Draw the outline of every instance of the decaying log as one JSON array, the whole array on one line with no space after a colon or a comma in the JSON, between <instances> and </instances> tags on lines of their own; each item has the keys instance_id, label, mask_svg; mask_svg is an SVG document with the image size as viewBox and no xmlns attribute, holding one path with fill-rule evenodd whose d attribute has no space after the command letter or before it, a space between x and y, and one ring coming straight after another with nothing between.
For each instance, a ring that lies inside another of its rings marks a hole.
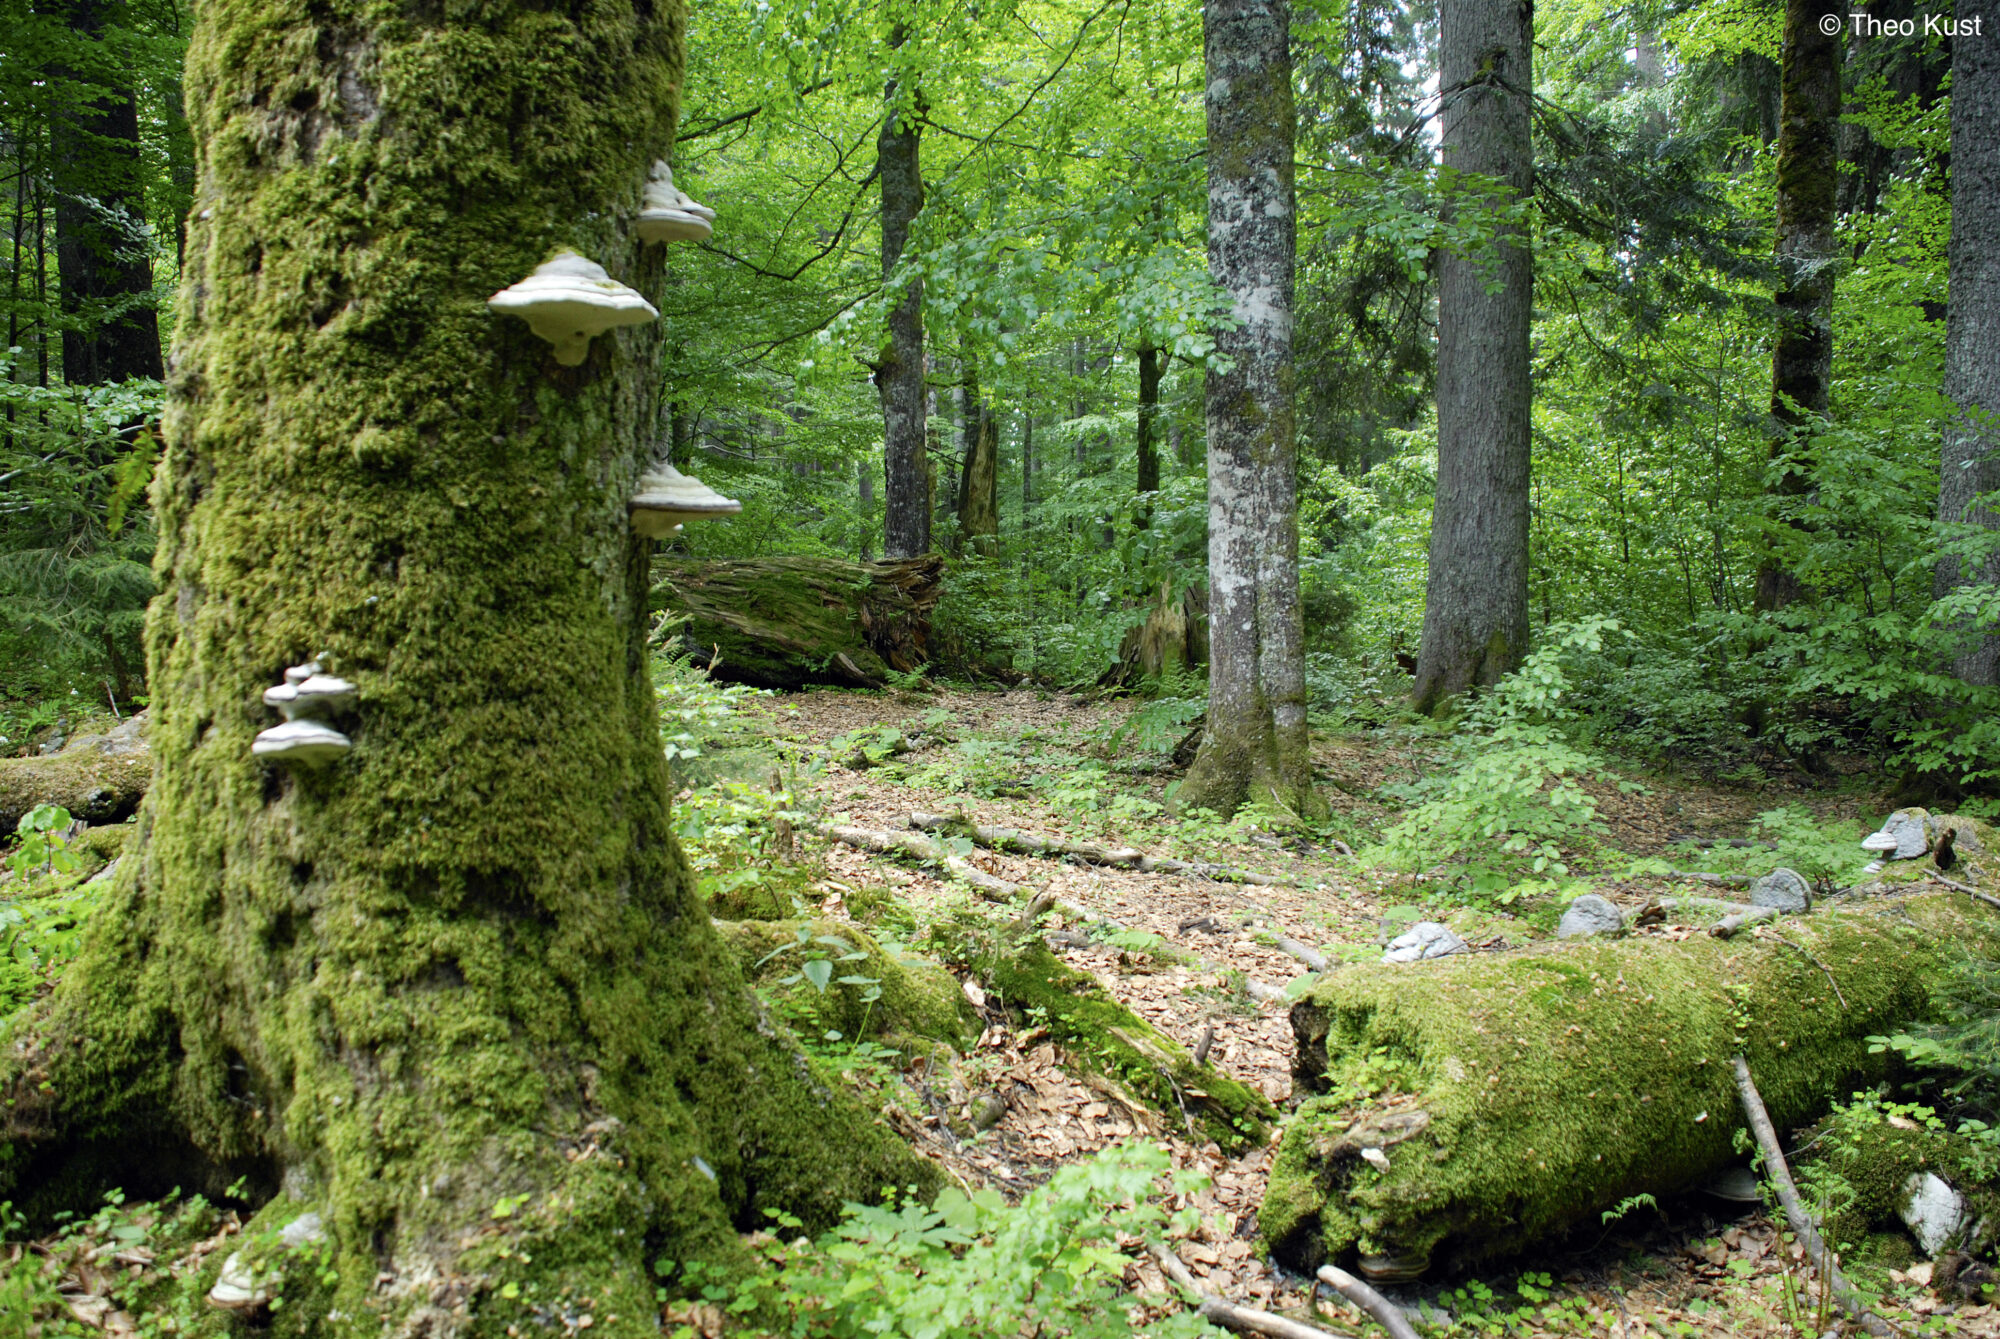
<instances>
[{"instance_id":1,"label":"decaying log","mask_svg":"<svg viewBox=\"0 0 2000 1339\"><path fill-rule=\"evenodd\" d=\"M1730 1163L1737 1097L1728 1058L1744 1052L1757 1070L1773 1115L1790 1126L1812 1118L1823 1101L1882 1071L1884 1056L1870 1056L1867 1038L1932 1011L1936 991L1965 951L1992 958L2000 948L2000 916L1950 894L1923 891L1822 910L1788 925L1792 945L1755 938L1563 942L1510 953L1456 955L1408 965L1353 965L1321 979L1293 1008L1296 1092L1315 1093L1286 1127L1260 1214L1260 1230L1280 1261L1305 1271L1359 1252L1364 1275L1408 1277L1431 1263L1505 1253L1589 1219L1633 1194L1673 1192Z\"/></svg>"},{"instance_id":2,"label":"decaying log","mask_svg":"<svg viewBox=\"0 0 2000 1339\"><path fill-rule=\"evenodd\" d=\"M73 818L98 826L122 821L136 811L152 777L151 757L143 739L144 717L135 716L108 734L73 738L62 752L51 756L0 759L0 835L12 836L22 816L40 804L55 804L67 810Z\"/></svg>"},{"instance_id":3,"label":"decaying log","mask_svg":"<svg viewBox=\"0 0 2000 1339\"><path fill-rule=\"evenodd\" d=\"M1895 1333L1882 1318L1869 1311L1846 1280L1815 1221L1800 1199L1773 1125L1743 1055L1733 1057L1731 1063L1745 1117L1762 1153L1767 1177L1773 1184L1789 1223L1811 1266L1821 1274L1821 1285L1829 1290L1836 1301L1865 1331L1882 1339Z\"/></svg>"},{"instance_id":4,"label":"decaying log","mask_svg":"<svg viewBox=\"0 0 2000 1339\"><path fill-rule=\"evenodd\" d=\"M908 672L926 664L931 612L941 596L944 560L936 554L871 564L812 557L700 562L661 559L655 564L651 608L687 619L676 628L677 647L722 680L790 690L813 684L880 687L889 670Z\"/></svg>"},{"instance_id":5,"label":"decaying log","mask_svg":"<svg viewBox=\"0 0 2000 1339\"><path fill-rule=\"evenodd\" d=\"M1222 1327L1239 1333L1260 1335L1275 1339L1347 1339L1346 1333L1296 1321L1255 1308L1231 1303L1200 1288L1190 1272L1174 1251L1163 1245L1156 1245L1151 1249L1169 1279L1196 1299L1196 1313Z\"/></svg>"},{"instance_id":6,"label":"decaying log","mask_svg":"<svg viewBox=\"0 0 2000 1339\"><path fill-rule=\"evenodd\" d=\"M1010 828L970 823L963 816L912 812L907 820L912 830L943 831L961 835L983 847L1006 852L1056 858L1073 857L1088 863L1149 873L1174 874L1189 873L1212 881L1278 887L1299 887L1298 881L1231 867L1153 856L1128 847L1110 848L1095 844L1043 836Z\"/></svg>"},{"instance_id":7,"label":"decaying log","mask_svg":"<svg viewBox=\"0 0 2000 1339\"><path fill-rule=\"evenodd\" d=\"M1117 662L1098 679L1099 687L1139 687L1149 680L1157 682L1206 663L1208 654L1207 603L1203 588L1190 586L1176 599L1168 582L1160 582L1143 623L1128 629L1122 640Z\"/></svg>"}]
</instances>

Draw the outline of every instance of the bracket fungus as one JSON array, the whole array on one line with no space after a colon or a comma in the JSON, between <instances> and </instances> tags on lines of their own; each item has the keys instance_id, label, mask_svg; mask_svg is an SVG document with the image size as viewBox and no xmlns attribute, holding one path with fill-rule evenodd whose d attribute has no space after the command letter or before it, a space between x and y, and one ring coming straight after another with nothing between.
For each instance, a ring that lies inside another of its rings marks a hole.
<instances>
[{"instance_id":1,"label":"bracket fungus","mask_svg":"<svg viewBox=\"0 0 2000 1339\"><path fill-rule=\"evenodd\" d=\"M565 249L521 281L492 295L486 304L494 311L523 318L537 336L553 345L557 362L565 367L582 364L592 337L618 326L646 323L657 319L657 310L638 292L610 278L601 266L574 252Z\"/></svg>"},{"instance_id":2,"label":"bracket fungus","mask_svg":"<svg viewBox=\"0 0 2000 1339\"><path fill-rule=\"evenodd\" d=\"M336 759L352 747L349 738L322 720L350 703L358 696L355 684L323 673L317 661L286 669L284 682L264 691L263 701L287 717L284 723L258 733L251 748L254 756L313 766Z\"/></svg>"},{"instance_id":3,"label":"bracket fungus","mask_svg":"<svg viewBox=\"0 0 2000 1339\"><path fill-rule=\"evenodd\" d=\"M642 242L701 241L712 236L715 211L694 201L674 185L671 167L663 160L656 160L642 195L636 230Z\"/></svg>"},{"instance_id":4,"label":"bracket fungus","mask_svg":"<svg viewBox=\"0 0 2000 1339\"><path fill-rule=\"evenodd\" d=\"M741 502L720 495L698 479L684 475L670 465L662 464L642 475L629 502L632 528L639 534L651 538L666 538L678 532L684 522L735 514L742 510Z\"/></svg>"}]
</instances>

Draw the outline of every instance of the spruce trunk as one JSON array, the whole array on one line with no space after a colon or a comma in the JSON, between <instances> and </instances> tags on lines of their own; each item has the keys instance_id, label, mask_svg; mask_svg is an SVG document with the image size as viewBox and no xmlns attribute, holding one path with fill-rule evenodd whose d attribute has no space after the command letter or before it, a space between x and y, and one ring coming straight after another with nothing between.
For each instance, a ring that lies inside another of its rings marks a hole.
<instances>
[{"instance_id":1,"label":"spruce trunk","mask_svg":"<svg viewBox=\"0 0 2000 1339\"><path fill-rule=\"evenodd\" d=\"M885 494L885 557L891 559L916 557L930 551L932 481L927 454L927 400L922 281L910 281L888 319L888 340L874 374L884 418ZM910 93L891 81L886 91L887 114L878 141L878 169L881 181L882 268L885 280L893 277L908 243L911 224L923 206L918 110ZM890 37L891 48L902 48L908 32L899 24Z\"/></svg>"},{"instance_id":2,"label":"spruce trunk","mask_svg":"<svg viewBox=\"0 0 2000 1339\"><path fill-rule=\"evenodd\" d=\"M1799 504L1812 492L1812 469L1807 430L1828 413L1832 360L1836 204L1839 185L1838 131L1841 99L1842 44L1838 32L1829 37L1819 26L1828 8L1811 0L1787 0L1782 55L1781 121L1777 144L1777 260L1780 286L1774 298L1778 312L1771 407L1774 431L1770 459L1784 471L1767 488L1780 507ZM1782 540L1775 534L1768 542L1755 578L1754 605L1760 611L1780 610L1806 596L1805 586L1785 555Z\"/></svg>"},{"instance_id":3,"label":"spruce trunk","mask_svg":"<svg viewBox=\"0 0 2000 1339\"><path fill-rule=\"evenodd\" d=\"M287 1333L345 1332L335 1314L372 1334L499 1335L587 1305L600 1334L656 1334L654 1259L731 1258L769 1207L825 1223L840 1203L925 1174L863 1111L822 1084L760 1009L697 899L669 822L667 777L646 660L648 543L632 536L625 505L657 416L657 326L597 335L579 367L484 300L566 245L656 298L664 262L630 233L648 163L670 143L682 64L682 7L625 0L562 8L499 0L454 19L330 0L308 22L252 6L205 6L189 51L189 111L201 149L157 506L160 589L147 624L155 779L127 858L61 988L15 1025L0 1064L0 1196L41 1208L82 1208L106 1187L219 1189L241 1174L262 1206L245 1237L258 1277L284 1276ZM260 695L309 655L358 686L348 754L313 771L254 759L252 737L277 720ZM330 1271L261 1235L310 1212L323 1220Z\"/></svg>"},{"instance_id":4,"label":"spruce trunk","mask_svg":"<svg viewBox=\"0 0 2000 1339\"><path fill-rule=\"evenodd\" d=\"M1951 164L1952 201L1946 343L1946 391L1960 415L1946 427L1941 474L1939 517L1945 523L1971 522L1988 530L2000 529L2000 514L1974 500L2000 488L2000 420L2000 360L1994 353L2000 346L2000 34L1956 38L1952 45ZM2000 684L2000 636L1990 630L1969 640L1956 659L1955 672L1966 684ZM1968 572L1957 554L1941 556L1935 575L1936 593L1942 599L1960 585L2000 585L2000 553L1994 553Z\"/></svg>"},{"instance_id":5,"label":"spruce trunk","mask_svg":"<svg viewBox=\"0 0 2000 1339\"><path fill-rule=\"evenodd\" d=\"M1437 351L1438 477L1430 540L1425 615L1412 700L1425 712L1472 687L1490 685L1516 665L1526 649L1530 458L1530 329L1533 280L1532 253L1509 233L1469 256L1446 252L1439 257L1439 330ZM1440 13L1443 162L1448 169L1497 179L1514 199L1532 191L1532 6L1523 0L1445 0Z\"/></svg>"},{"instance_id":6,"label":"spruce trunk","mask_svg":"<svg viewBox=\"0 0 2000 1339\"><path fill-rule=\"evenodd\" d=\"M1217 352L1230 361L1229 371L1210 371L1206 385L1212 638L1208 709L1199 752L1176 796L1177 806L1231 813L1248 800L1302 813L1314 807L1304 689L1302 616L1299 598L1296 459L1291 352L1295 241L1294 124L1287 0L1208 0L1203 11L1207 80L1209 267L1216 284L1231 295L1236 326L1216 331Z\"/></svg>"}]
</instances>

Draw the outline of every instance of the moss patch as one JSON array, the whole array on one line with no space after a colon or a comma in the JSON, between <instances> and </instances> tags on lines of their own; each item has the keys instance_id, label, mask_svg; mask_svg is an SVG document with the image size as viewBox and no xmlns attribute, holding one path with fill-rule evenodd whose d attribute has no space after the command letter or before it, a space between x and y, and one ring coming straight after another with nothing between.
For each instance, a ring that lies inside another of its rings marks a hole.
<instances>
[{"instance_id":1,"label":"moss patch","mask_svg":"<svg viewBox=\"0 0 2000 1339\"><path fill-rule=\"evenodd\" d=\"M1805 1120L1882 1066L1865 1039L1930 1008L1930 986L1959 948L2000 944L2000 920L1961 897L1928 894L1824 912L1782 927L1799 948L1752 938L1569 944L1504 955L1458 955L1423 964L1345 968L1322 982L1293 1009L1298 1086L1316 1094L1286 1128L1259 1221L1264 1240L1280 1259L1301 1267L1353 1251L1417 1261L1504 1254L1641 1192L1673 1191L1729 1161L1741 1118L1728 1060L1743 1052L1779 1127ZM1387 1170L1360 1154L1381 1149Z\"/></svg>"},{"instance_id":2,"label":"moss patch","mask_svg":"<svg viewBox=\"0 0 2000 1339\"><path fill-rule=\"evenodd\" d=\"M927 1038L962 1049L978 1038L980 1022L956 979L935 963L907 953L894 955L855 925L834 921L745 921L717 923L725 944L735 953L747 977L767 991L782 994L779 1010L799 1030L815 1036L837 1030L844 1039L878 1038L892 1045L902 1038ZM822 992L805 979L786 986L778 983L801 972L812 957L830 961L833 979ZM880 997L869 1002L870 986L838 981L840 977L868 978ZM864 955L859 961L836 961L851 951Z\"/></svg>"}]
</instances>

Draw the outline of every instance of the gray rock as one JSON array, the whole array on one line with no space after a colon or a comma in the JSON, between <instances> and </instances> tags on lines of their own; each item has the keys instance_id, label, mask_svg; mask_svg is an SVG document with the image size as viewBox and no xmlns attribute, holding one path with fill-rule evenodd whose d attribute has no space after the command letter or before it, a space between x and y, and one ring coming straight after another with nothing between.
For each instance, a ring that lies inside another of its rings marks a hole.
<instances>
[{"instance_id":1,"label":"gray rock","mask_svg":"<svg viewBox=\"0 0 2000 1339\"><path fill-rule=\"evenodd\" d=\"M1897 860L1918 859L1929 851L1930 841L1926 826L1927 812L1919 807L1896 811L1883 825L1883 832L1895 838L1897 843L1889 858Z\"/></svg>"},{"instance_id":2,"label":"gray rock","mask_svg":"<svg viewBox=\"0 0 2000 1339\"><path fill-rule=\"evenodd\" d=\"M288 1249L295 1250L305 1245L318 1243L326 1239L322 1219L317 1211L307 1211L280 1231L280 1242Z\"/></svg>"},{"instance_id":3,"label":"gray rock","mask_svg":"<svg viewBox=\"0 0 2000 1339\"><path fill-rule=\"evenodd\" d=\"M1911 1175L1903 1186L1903 1201L1898 1212L1927 1256L1935 1257L1944 1249L1959 1242L1968 1227L1966 1201L1955 1189L1934 1174L1926 1172Z\"/></svg>"},{"instance_id":4,"label":"gray rock","mask_svg":"<svg viewBox=\"0 0 2000 1339\"><path fill-rule=\"evenodd\" d=\"M1469 950L1469 946L1445 925L1436 922L1424 921L1417 924L1389 944L1382 960L1386 963L1405 963L1440 957Z\"/></svg>"},{"instance_id":5,"label":"gray rock","mask_svg":"<svg viewBox=\"0 0 2000 1339\"><path fill-rule=\"evenodd\" d=\"M1780 867L1751 883L1749 890L1749 900L1754 906L1775 908L1787 912L1804 912L1810 907L1810 884L1794 870Z\"/></svg>"},{"instance_id":6,"label":"gray rock","mask_svg":"<svg viewBox=\"0 0 2000 1339\"><path fill-rule=\"evenodd\" d=\"M1564 914L1556 932L1558 938L1571 938L1619 934L1626 926L1621 910L1599 894L1584 894L1574 900Z\"/></svg>"}]
</instances>

